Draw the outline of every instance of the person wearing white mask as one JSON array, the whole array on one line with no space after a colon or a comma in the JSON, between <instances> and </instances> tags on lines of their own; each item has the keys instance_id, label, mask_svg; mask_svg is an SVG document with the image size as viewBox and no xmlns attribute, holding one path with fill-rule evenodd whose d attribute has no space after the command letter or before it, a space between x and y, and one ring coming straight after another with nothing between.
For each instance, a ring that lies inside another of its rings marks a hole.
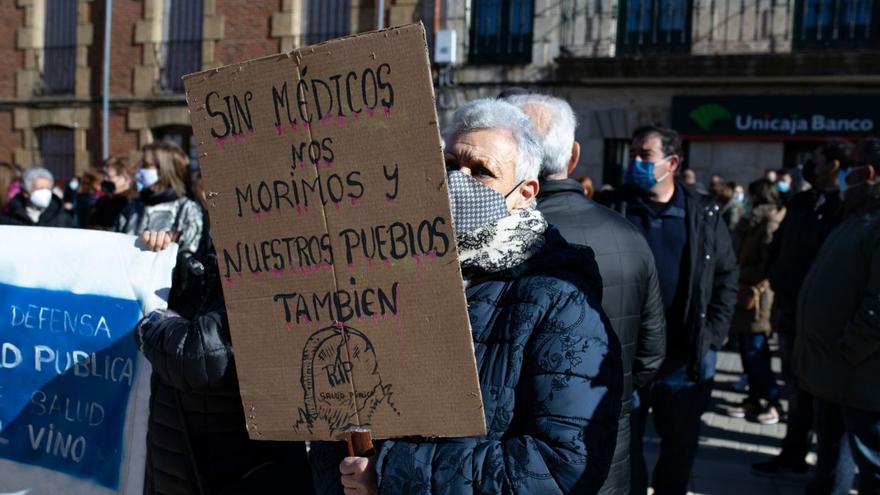
<instances>
[{"instance_id":1,"label":"person wearing white mask","mask_svg":"<svg viewBox=\"0 0 880 495\"><path fill-rule=\"evenodd\" d=\"M0 218L0 224L53 227L73 227L72 218L64 209L60 198L53 194L54 177L50 171L44 168L33 168L26 171L22 177L22 194L16 196L9 202L7 214Z\"/></svg>"},{"instance_id":2,"label":"person wearing white mask","mask_svg":"<svg viewBox=\"0 0 880 495\"><path fill-rule=\"evenodd\" d=\"M187 167L190 160L177 144L163 141L146 145L143 149L143 158L135 175L140 193L120 214L115 226L117 232L139 235L146 231L168 231L179 244L181 253L192 254L198 250L204 232L205 218L201 206L187 196Z\"/></svg>"}]
</instances>

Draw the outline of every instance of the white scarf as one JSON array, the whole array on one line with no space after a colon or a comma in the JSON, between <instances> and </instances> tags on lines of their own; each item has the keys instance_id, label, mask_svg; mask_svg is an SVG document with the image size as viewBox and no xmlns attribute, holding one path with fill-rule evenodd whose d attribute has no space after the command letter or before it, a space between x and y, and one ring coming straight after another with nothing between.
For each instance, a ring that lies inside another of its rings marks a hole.
<instances>
[{"instance_id":1,"label":"white scarf","mask_svg":"<svg viewBox=\"0 0 880 495\"><path fill-rule=\"evenodd\" d=\"M501 272L520 265L542 249L544 245L544 233L549 225L541 213L535 208L518 209L509 215L475 230L457 235L460 262L464 278L469 279L475 275Z\"/></svg>"}]
</instances>

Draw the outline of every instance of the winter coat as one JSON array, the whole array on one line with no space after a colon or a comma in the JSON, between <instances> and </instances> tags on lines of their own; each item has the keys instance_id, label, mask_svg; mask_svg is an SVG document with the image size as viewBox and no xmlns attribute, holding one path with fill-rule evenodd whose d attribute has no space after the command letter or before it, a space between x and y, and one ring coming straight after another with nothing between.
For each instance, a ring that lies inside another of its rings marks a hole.
<instances>
[{"instance_id":1,"label":"winter coat","mask_svg":"<svg viewBox=\"0 0 880 495\"><path fill-rule=\"evenodd\" d=\"M270 493L282 487L297 487L297 493L311 493L311 478L304 443L253 441L248 439L225 309L216 281L205 281L198 273L200 265L191 258L190 277L179 278L192 285L180 290L190 295L190 303L198 306L197 300L204 300L203 309L196 311L192 319L155 312L140 322L136 332L137 344L152 365L149 429L147 437L146 494L197 494ZM216 265L208 263L207 273L216 270Z\"/></svg>"},{"instance_id":2,"label":"winter coat","mask_svg":"<svg viewBox=\"0 0 880 495\"><path fill-rule=\"evenodd\" d=\"M853 408L880 412L880 280L880 200L874 200L872 205L848 216L828 237L822 246L801 288L797 309L798 332L795 342L795 368L799 377L799 385L817 397Z\"/></svg>"},{"instance_id":3,"label":"winter coat","mask_svg":"<svg viewBox=\"0 0 880 495\"><path fill-rule=\"evenodd\" d=\"M737 296L739 272L728 227L719 213L720 209L711 196L699 192L680 183L675 184L685 194L685 210L687 238L679 285L683 287L683 319L679 321L667 320L667 336L674 329L677 334L683 334L686 338L675 340L667 339L667 358L683 359L687 367L687 378L698 382L700 366L707 351L720 349L726 341ZM625 185L603 196L609 207L626 216L628 208L636 206L641 191Z\"/></svg>"},{"instance_id":4,"label":"winter coat","mask_svg":"<svg viewBox=\"0 0 880 495\"><path fill-rule=\"evenodd\" d=\"M49 206L41 213L37 222L33 222L27 212L27 208L30 204L29 199L20 194L9 200L7 213L0 220L0 224L49 227L73 227L73 222L72 218L64 209L61 199L53 195Z\"/></svg>"},{"instance_id":5,"label":"winter coat","mask_svg":"<svg viewBox=\"0 0 880 495\"><path fill-rule=\"evenodd\" d=\"M473 281L466 291L475 352L488 431L486 437L455 439L388 440L381 446L375 463L381 494L466 493L596 493L605 480L612 458L616 437L622 387L622 368L619 344L601 310L600 295L589 281L597 281L595 272L582 264L585 255L582 250L567 244L555 230L549 230L543 250L511 272Z\"/></svg>"},{"instance_id":6,"label":"winter coat","mask_svg":"<svg viewBox=\"0 0 880 495\"><path fill-rule=\"evenodd\" d=\"M84 226L88 228L103 230L113 230L118 219L123 210L127 207L132 198L129 193L104 195L96 202L88 223Z\"/></svg>"},{"instance_id":7,"label":"winter coat","mask_svg":"<svg viewBox=\"0 0 880 495\"><path fill-rule=\"evenodd\" d=\"M836 189L828 192L813 189L799 193L792 197L787 205L787 213L774 237L768 261L768 276L774 295L774 312L778 312L781 317L776 319L775 331L792 336L796 333L796 310L798 295L804 279L810 268L822 244L839 221L840 200Z\"/></svg>"},{"instance_id":8,"label":"winter coat","mask_svg":"<svg viewBox=\"0 0 880 495\"><path fill-rule=\"evenodd\" d=\"M602 306L621 344L624 381L622 404L616 450L607 481L601 493L628 493L630 484L629 460L630 438L629 417L632 407L633 389L647 385L661 367L666 351L666 334L664 310L653 256L645 239L635 227L615 212L587 198L577 180L566 179L541 182L538 200L538 208L547 220L556 227L568 242L587 246L593 250L602 282Z\"/></svg>"},{"instance_id":9,"label":"winter coat","mask_svg":"<svg viewBox=\"0 0 880 495\"><path fill-rule=\"evenodd\" d=\"M186 253L197 253L204 229L203 212L198 203L186 197L178 197L173 190L169 189L160 193L148 194L144 190L138 198L130 202L117 219L115 231L129 234L139 235L145 231L167 231L182 232L178 242L180 251Z\"/></svg>"},{"instance_id":10,"label":"winter coat","mask_svg":"<svg viewBox=\"0 0 880 495\"><path fill-rule=\"evenodd\" d=\"M739 294L732 327L736 332L771 332L770 318L774 295L767 278L767 266L772 240L786 214L785 208L780 208L772 204L765 204L756 207L737 224L734 237L738 248L738 262L740 267Z\"/></svg>"},{"instance_id":11,"label":"winter coat","mask_svg":"<svg viewBox=\"0 0 880 495\"><path fill-rule=\"evenodd\" d=\"M584 248L568 245L553 228L545 234L546 243L542 250L525 262L505 272L470 280L466 293L487 431L487 436L449 439L431 438L388 439L378 446L374 465L381 494L523 494L596 493L605 480L612 459L621 401L622 381L620 346L602 312L597 275L584 260L589 255ZM319 493L341 493L338 469L341 454L328 460L334 446L313 446L311 453Z\"/></svg>"}]
</instances>

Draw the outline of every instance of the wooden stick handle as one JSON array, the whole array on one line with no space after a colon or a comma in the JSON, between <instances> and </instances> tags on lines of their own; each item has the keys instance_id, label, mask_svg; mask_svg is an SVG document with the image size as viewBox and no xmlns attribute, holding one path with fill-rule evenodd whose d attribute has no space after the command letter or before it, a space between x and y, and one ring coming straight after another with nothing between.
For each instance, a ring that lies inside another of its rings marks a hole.
<instances>
[{"instance_id":1,"label":"wooden stick handle","mask_svg":"<svg viewBox=\"0 0 880 495\"><path fill-rule=\"evenodd\" d=\"M362 428L353 428L353 429L346 431L346 437L349 456L368 457L375 454L375 450L372 443L371 433L370 430Z\"/></svg>"}]
</instances>

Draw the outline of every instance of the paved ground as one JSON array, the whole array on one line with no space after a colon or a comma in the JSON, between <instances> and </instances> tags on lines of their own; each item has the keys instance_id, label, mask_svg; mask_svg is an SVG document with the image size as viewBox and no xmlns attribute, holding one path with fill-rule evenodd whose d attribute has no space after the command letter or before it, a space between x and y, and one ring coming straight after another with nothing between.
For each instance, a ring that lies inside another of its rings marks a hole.
<instances>
[{"instance_id":1,"label":"paved ground","mask_svg":"<svg viewBox=\"0 0 880 495\"><path fill-rule=\"evenodd\" d=\"M745 396L733 390L732 386L738 379L742 369L738 354L731 352L723 352L719 355L718 368L712 404L709 411L703 416L703 428L697 460L692 474L691 489L692 493L718 495L735 494L757 495L802 494L807 477L795 477L784 480L762 477L752 474L751 463L769 459L778 453L781 440L784 436L786 428L784 423L767 426L728 416L726 408L739 403ZM659 440L651 431L645 441L646 454L651 470L659 449ZM778 358L774 358L774 367L778 377L779 363ZM807 462L815 463L813 454Z\"/></svg>"}]
</instances>

